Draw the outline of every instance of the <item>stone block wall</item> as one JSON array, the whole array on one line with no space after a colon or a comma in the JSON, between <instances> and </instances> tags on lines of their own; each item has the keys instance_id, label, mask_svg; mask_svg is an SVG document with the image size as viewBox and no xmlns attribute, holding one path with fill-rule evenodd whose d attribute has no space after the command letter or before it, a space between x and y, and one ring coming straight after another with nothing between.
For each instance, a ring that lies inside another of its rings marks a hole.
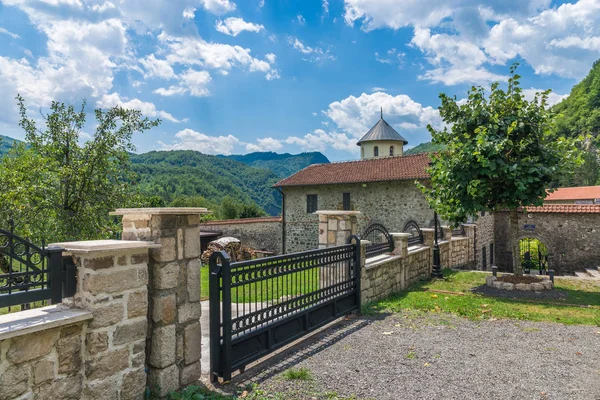
<instances>
[{"instance_id":1,"label":"stone block wall","mask_svg":"<svg viewBox=\"0 0 600 400\"><path fill-rule=\"evenodd\" d=\"M143 399L146 387L146 373L144 368L146 356L147 319L148 245L140 242L102 241L90 241L58 244L69 251L65 256L72 256L77 266L77 289L74 298L64 300L64 304L0 316L0 400L16 399Z\"/></svg>"},{"instance_id":2,"label":"stone block wall","mask_svg":"<svg viewBox=\"0 0 600 400\"><path fill-rule=\"evenodd\" d=\"M316 249L318 245L318 215L307 212L306 196L315 193L318 197L318 210L342 210L343 193L350 193L351 209L362 212L357 218L358 224L358 232L362 231L372 222L380 222L391 232L402 232L405 225L409 220L414 220L421 226L427 226L433 217L433 213L429 207L421 191L415 186L414 181L397 181L393 182L382 182L332 185L293 187L284 187L285 205L286 253Z\"/></svg>"},{"instance_id":3,"label":"stone block wall","mask_svg":"<svg viewBox=\"0 0 600 400\"><path fill-rule=\"evenodd\" d=\"M547 246L549 258L548 269L554 269L557 274L568 274L574 271L581 271L585 268L594 268L600 264L600 214L596 213L528 212L519 212L519 239L530 237L537 239ZM510 236L509 217L509 212L496 212L495 217L495 236L506 240L497 240L496 257L496 265L503 271L512 271L512 253L509 240Z\"/></svg>"},{"instance_id":4,"label":"stone block wall","mask_svg":"<svg viewBox=\"0 0 600 400\"><path fill-rule=\"evenodd\" d=\"M254 249L272 252L277 255L282 253L282 221L281 217L266 217L262 218L254 218L231 220L210 221L200 224L201 231L218 231L223 232L223 236L230 236L239 239L243 245Z\"/></svg>"},{"instance_id":5,"label":"stone block wall","mask_svg":"<svg viewBox=\"0 0 600 400\"><path fill-rule=\"evenodd\" d=\"M495 221L494 214L487 212L482 212L477 218L475 222L476 230L474 250L475 254L475 265L477 270L490 270L492 265L494 265L494 260L491 259L495 256L495 248L492 251L490 246L495 247Z\"/></svg>"},{"instance_id":6,"label":"stone block wall","mask_svg":"<svg viewBox=\"0 0 600 400\"><path fill-rule=\"evenodd\" d=\"M465 237L453 237L451 240L451 245L452 249L449 264L443 264L453 268L461 268L469 266L469 254L473 252L469 250L473 247L472 243L472 239Z\"/></svg>"}]
</instances>

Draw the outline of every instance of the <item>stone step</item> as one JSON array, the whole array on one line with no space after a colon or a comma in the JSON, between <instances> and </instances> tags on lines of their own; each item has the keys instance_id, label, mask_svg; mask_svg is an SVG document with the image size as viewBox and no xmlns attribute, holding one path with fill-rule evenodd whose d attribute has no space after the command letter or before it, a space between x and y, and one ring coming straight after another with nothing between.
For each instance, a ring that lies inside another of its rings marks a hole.
<instances>
[{"instance_id":1,"label":"stone step","mask_svg":"<svg viewBox=\"0 0 600 400\"><path fill-rule=\"evenodd\" d=\"M574 271L575 275L579 278L588 279L590 278L590 275L586 272Z\"/></svg>"},{"instance_id":2,"label":"stone step","mask_svg":"<svg viewBox=\"0 0 600 400\"><path fill-rule=\"evenodd\" d=\"M587 267L586 272L587 274L594 278L600 278L600 272L598 269L588 268Z\"/></svg>"}]
</instances>

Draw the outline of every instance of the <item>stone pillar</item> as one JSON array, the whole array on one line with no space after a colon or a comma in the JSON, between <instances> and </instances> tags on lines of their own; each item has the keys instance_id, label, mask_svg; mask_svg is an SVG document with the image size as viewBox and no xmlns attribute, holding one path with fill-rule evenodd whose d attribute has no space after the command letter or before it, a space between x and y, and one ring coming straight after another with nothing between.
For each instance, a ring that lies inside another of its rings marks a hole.
<instances>
[{"instance_id":1,"label":"stone pillar","mask_svg":"<svg viewBox=\"0 0 600 400\"><path fill-rule=\"evenodd\" d=\"M444 240L446 240L451 241L452 237L452 228L449 226L441 226L443 233Z\"/></svg>"},{"instance_id":2,"label":"stone pillar","mask_svg":"<svg viewBox=\"0 0 600 400\"><path fill-rule=\"evenodd\" d=\"M465 235L468 239L468 247L467 252L468 256L467 263L474 266L476 256L475 252L475 248L476 240L475 242L476 230L476 224L464 224Z\"/></svg>"},{"instance_id":3,"label":"stone pillar","mask_svg":"<svg viewBox=\"0 0 600 400\"><path fill-rule=\"evenodd\" d=\"M371 286L371 282L369 278L369 274L366 273L366 248L371 242L367 240L360 240L361 252L361 258L360 262L361 274L361 305L367 303L372 297L373 293L373 289Z\"/></svg>"},{"instance_id":4,"label":"stone pillar","mask_svg":"<svg viewBox=\"0 0 600 400\"><path fill-rule=\"evenodd\" d=\"M123 239L150 240L161 246L150 250L149 269L149 294L150 304L148 315L150 337L146 361L148 366L148 383L151 388L159 388L160 395L165 395L170 392L198 381L201 374L201 348L200 259L199 215L209 213L205 208L153 208L148 209L120 209L111 214L123 216Z\"/></svg>"},{"instance_id":5,"label":"stone pillar","mask_svg":"<svg viewBox=\"0 0 600 400\"><path fill-rule=\"evenodd\" d=\"M421 228L421 230L423 237L423 244L424 246L428 246L432 248L434 244L434 237L435 235L434 228Z\"/></svg>"},{"instance_id":6,"label":"stone pillar","mask_svg":"<svg viewBox=\"0 0 600 400\"><path fill-rule=\"evenodd\" d=\"M393 254L398 255L404 258L408 257L408 238L411 236L410 233L390 233L394 241L394 249Z\"/></svg>"},{"instance_id":7,"label":"stone pillar","mask_svg":"<svg viewBox=\"0 0 600 400\"><path fill-rule=\"evenodd\" d=\"M357 234L358 225L357 216L361 213L357 211L322 210L315 213L319 216L319 248L335 247L346 244L348 238L352 235Z\"/></svg>"},{"instance_id":8,"label":"stone pillar","mask_svg":"<svg viewBox=\"0 0 600 400\"><path fill-rule=\"evenodd\" d=\"M89 321L83 342L75 335L58 340L59 362L61 358L61 347L69 366L64 366L65 371L79 363L83 363L83 384L81 398L98 399L144 399L147 378L145 370L147 326L148 292L148 248L156 247L149 243L111 240L62 243L56 244L67 251L66 256L71 255L77 266L77 290L73 298L64 300L64 305L89 311L93 314L93 318ZM59 363L58 372L63 373L62 367Z\"/></svg>"}]
</instances>

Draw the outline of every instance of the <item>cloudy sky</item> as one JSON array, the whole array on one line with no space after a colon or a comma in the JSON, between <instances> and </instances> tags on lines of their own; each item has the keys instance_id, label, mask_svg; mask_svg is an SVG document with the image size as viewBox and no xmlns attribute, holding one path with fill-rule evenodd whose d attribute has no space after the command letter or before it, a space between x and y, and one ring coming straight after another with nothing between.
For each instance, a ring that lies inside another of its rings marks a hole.
<instances>
[{"instance_id":1,"label":"cloudy sky","mask_svg":"<svg viewBox=\"0 0 600 400\"><path fill-rule=\"evenodd\" d=\"M573 3L545 0L93 0L0 0L0 133L22 139L14 96L19 92L36 113L56 100L78 104L84 97L91 107L108 107L118 104L142 110L146 116L163 119L161 127L133 138L140 152L164 149L192 149L213 154L229 154L256 151L296 152L319 150L335 161L358 158L356 140L377 121L382 106L385 118L413 145L429 140L425 125L440 126L438 93L443 92L463 97L471 85L506 80L509 64L519 60L523 84L528 93L551 88L554 102L560 100L600 56L600 0L581 0Z\"/></svg>"}]
</instances>

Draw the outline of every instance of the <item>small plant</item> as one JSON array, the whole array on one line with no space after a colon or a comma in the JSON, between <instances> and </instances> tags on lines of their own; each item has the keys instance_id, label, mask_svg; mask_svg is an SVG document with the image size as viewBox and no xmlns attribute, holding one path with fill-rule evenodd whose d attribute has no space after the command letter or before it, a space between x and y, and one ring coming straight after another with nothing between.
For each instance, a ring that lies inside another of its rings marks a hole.
<instances>
[{"instance_id":1,"label":"small plant","mask_svg":"<svg viewBox=\"0 0 600 400\"><path fill-rule=\"evenodd\" d=\"M308 368L292 368L285 371L283 375L285 379L290 380L297 380L308 381L313 379L312 374Z\"/></svg>"},{"instance_id":2,"label":"small plant","mask_svg":"<svg viewBox=\"0 0 600 400\"><path fill-rule=\"evenodd\" d=\"M407 359L415 359L416 357L416 353L413 351L409 351L405 357Z\"/></svg>"},{"instance_id":3,"label":"small plant","mask_svg":"<svg viewBox=\"0 0 600 400\"><path fill-rule=\"evenodd\" d=\"M171 400L206 400L207 398L205 395L199 392L200 388L196 386L188 386L187 388L183 389L180 393L176 392L172 392L169 396Z\"/></svg>"}]
</instances>

